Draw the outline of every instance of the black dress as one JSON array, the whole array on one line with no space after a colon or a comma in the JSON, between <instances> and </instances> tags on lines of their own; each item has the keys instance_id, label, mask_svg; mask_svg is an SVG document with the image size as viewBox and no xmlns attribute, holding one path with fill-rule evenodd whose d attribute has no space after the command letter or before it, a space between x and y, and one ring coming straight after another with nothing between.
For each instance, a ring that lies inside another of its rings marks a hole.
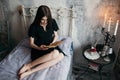
<instances>
[{"instance_id":1,"label":"black dress","mask_svg":"<svg viewBox=\"0 0 120 80\"><path fill-rule=\"evenodd\" d=\"M31 25L29 29L28 34L29 37L33 37L34 38L34 42L37 46L44 45L48 45L53 41L54 37L54 31L57 31L59 29L57 24L55 20L53 18L52 25L53 26L47 26L46 31L44 30L42 26L38 25ZM31 51L31 57L32 61L44 55L49 53L55 49L59 50L58 51L63 53L63 51L58 47L54 47L56 48L50 48L47 50L39 50L32 48Z\"/></svg>"}]
</instances>

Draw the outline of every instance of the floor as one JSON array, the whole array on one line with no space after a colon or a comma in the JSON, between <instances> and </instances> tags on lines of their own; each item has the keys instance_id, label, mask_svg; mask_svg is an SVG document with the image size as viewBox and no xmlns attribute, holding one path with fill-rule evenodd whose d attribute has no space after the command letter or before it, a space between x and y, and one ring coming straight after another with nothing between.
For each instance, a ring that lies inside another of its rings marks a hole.
<instances>
[{"instance_id":1,"label":"floor","mask_svg":"<svg viewBox=\"0 0 120 80\"><path fill-rule=\"evenodd\" d=\"M92 69L88 68L88 66L81 66L83 65L79 66L74 66L73 68L73 72L71 80L109 80L113 80L113 76L112 73L113 75L112 71L112 67L111 67L113 64L109 65L108 65L104 67L103 68L101 72L101 76L99 72ZM101 78L102 76L102 79Z\"/></svg>"}]
</instances>

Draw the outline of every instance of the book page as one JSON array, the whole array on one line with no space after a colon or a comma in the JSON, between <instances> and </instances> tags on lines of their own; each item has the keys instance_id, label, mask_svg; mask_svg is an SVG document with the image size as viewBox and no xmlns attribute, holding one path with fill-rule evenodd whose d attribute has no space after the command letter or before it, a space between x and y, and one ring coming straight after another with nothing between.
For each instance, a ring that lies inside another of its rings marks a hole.
<instances>
[{"instance_id":1,"label":"book page","mask_svg":"<svg viewBox=\"0 0 120 80\"><path fill-rule=\"evenodd\" d=\"M63 42L61 41L57 41L45 47L49 48L53 48L58 46Z\"/></svg>"}]
</instances>

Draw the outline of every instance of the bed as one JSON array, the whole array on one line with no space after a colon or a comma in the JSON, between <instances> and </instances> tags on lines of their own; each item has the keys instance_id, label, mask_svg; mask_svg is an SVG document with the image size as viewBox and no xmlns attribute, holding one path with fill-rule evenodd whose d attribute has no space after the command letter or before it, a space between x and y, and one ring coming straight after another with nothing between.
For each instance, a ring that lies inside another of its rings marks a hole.
<instances>
[{"instance_id":1,"label":"bed","mask_svg":"<svg viewBox=\"0 0 120 80\"><path fill-rule=\"evenodd\" d=\"M24 78L23 80L68 80L70 79L71 71L71 67L73 52L73 43L71 38L69 37L61 37L58 39L64 39L64 41L59 47L63 50L66 55L63 60L58 63L55 65L46 69L36 72L31 75ZM18 78L17 74L19 70L22 66L22 65L31 61L30 56L30 49L31 49L29 45L29 40L30 39L26 38L24 39L11 51L9 55L0 62L0 80L18 80Z\"/></svg>"}]
</instances>

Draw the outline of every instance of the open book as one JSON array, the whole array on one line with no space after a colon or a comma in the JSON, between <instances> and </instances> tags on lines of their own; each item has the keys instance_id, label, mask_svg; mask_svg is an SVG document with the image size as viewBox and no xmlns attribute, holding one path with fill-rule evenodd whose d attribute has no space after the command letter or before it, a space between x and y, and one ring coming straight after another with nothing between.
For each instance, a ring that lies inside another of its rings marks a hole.
<instances>
[{"instance_id":1,"label":"open book","mask_svg":"<svg viewBox=\"0 0 120 80\"><path fill-rule=\"evenodd\" d=\"M53 43L45 47L49 48L53 48L58 46L64 41L57 41Z\"/></svg>"}]
</instances>

